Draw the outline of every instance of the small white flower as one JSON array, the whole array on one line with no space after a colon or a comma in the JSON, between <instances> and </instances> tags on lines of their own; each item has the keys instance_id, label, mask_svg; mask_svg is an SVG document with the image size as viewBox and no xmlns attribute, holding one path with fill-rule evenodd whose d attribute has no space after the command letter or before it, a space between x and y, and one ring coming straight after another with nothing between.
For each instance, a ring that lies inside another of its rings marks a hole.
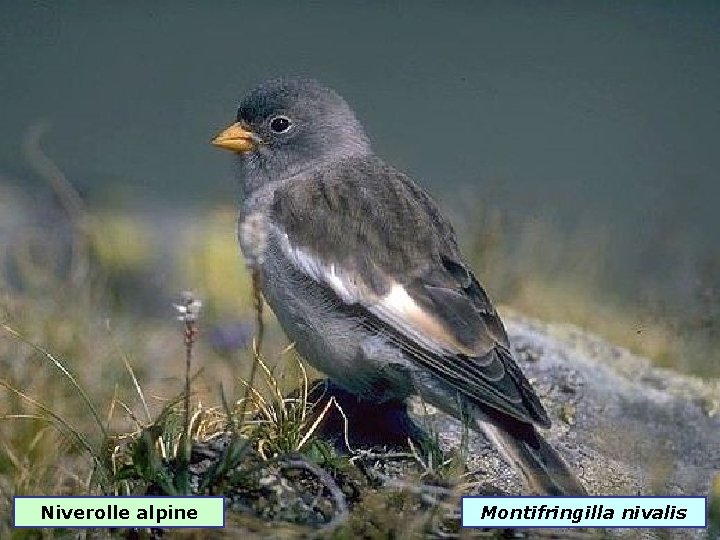
<instances>
[{"instance_id":1,"label":"small white flower","mask_svg":"<svg viewBox=\"0 0 720 540\"><path fill-rule=\"evenodd\" d=\"M172 305L178 313L177 320L185 322L194 322L198 319L202 306L202 301L194 297L193 292L186 291L180 294L180 302Z\"/></svg>"}]
</instances>

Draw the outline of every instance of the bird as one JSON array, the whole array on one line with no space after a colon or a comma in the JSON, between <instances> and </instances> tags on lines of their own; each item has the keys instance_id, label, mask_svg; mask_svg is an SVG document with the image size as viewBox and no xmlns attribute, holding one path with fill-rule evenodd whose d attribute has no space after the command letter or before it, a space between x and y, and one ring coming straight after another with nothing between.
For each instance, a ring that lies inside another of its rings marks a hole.
<instances>
[{"instance_id":1,"label":"bird","mask_svg":"<svg viewBox=\"0 0 720 540\"><path fill-rule=\"evenodd\" d=\"M406 174L376 156L365 130L347 102L335 91L308 77L280 77L258 84L240 100L235 121L211 140L213 145L235 153L240 187L240 214L236 233L247 266L259 276L262 294L300 355L345 391L376 404L404 401L414 395L487 437L508 464L515 469L531 493L543 495L587 495L585 489L558 452L545 439L537 428L549 428L552 422L533 388L514 360L508 336L499 315L460 250L454 228L427 192Z\"/></svg>"}]
</instances>

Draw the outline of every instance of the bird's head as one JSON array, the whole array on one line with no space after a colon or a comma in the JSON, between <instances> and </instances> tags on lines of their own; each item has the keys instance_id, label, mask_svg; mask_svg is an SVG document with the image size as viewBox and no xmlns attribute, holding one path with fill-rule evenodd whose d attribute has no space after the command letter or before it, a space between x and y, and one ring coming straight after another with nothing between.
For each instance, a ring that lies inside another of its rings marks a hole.
<instances>
[{"instance_id":1,"label":"bird's head","mask_svg":"<svg viewBox=\"0 0 720 540\"><path fill-rule=\"evenodd\" d=\"M213 138L212 143L237 154L243 170L246 189L252 190L268 182L283 179L313 168L321 164L353 156L370 154L369 142L362 127L345 101L335 92L310 79L294 78L272 79L256 87L242 99L237 112L236 122Z\"/></svg>"}]
</instances>

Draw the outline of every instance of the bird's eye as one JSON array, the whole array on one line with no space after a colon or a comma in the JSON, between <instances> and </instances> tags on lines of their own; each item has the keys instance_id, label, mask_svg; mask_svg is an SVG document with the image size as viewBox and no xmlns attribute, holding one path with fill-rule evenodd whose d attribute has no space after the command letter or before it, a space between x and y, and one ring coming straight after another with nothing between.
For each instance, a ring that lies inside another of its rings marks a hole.
<instances>
[{"instance_id":1,"label":"bird's eye","mask_svg":"<svg viewBox=\"0 0 720 540\"><path fill-rule=\"evenodd\" d=\"M292 122L288 117L284 116L276 116L270 120L270 127L273 132L278 133L284 133L288 131L292 126Z\"/></svg>"}]
</instances>

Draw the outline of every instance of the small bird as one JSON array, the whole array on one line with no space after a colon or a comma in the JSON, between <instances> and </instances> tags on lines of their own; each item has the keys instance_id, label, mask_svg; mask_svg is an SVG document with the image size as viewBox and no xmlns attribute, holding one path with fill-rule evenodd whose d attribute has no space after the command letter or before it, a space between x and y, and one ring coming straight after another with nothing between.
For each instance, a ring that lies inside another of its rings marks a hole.
<instances>
[{"instance_id":1,"label":"small bird","mask_svg":"<svg viewBox=\"0 0 720 540\"><path fill-rule=\"evenodd\" d=\"M264 296L284 330L304 358L342 388L364 400L377 403L402 401L414 395L485 434L534 493L552 495L586 495L585 490L559 454L547 443L534 426L549 428L550 420L534 390L513 359L506 331L492 304L459 249L453 228L427 193L403 173L375 156L363 127L343 97L313 80L304 78L280 78L261 83L240 102L235 123L217 135L211 143L236 153L241 177L242 200L238 229L239 242L248 266L259 274Z\"/></svg>"}]
</instances>

